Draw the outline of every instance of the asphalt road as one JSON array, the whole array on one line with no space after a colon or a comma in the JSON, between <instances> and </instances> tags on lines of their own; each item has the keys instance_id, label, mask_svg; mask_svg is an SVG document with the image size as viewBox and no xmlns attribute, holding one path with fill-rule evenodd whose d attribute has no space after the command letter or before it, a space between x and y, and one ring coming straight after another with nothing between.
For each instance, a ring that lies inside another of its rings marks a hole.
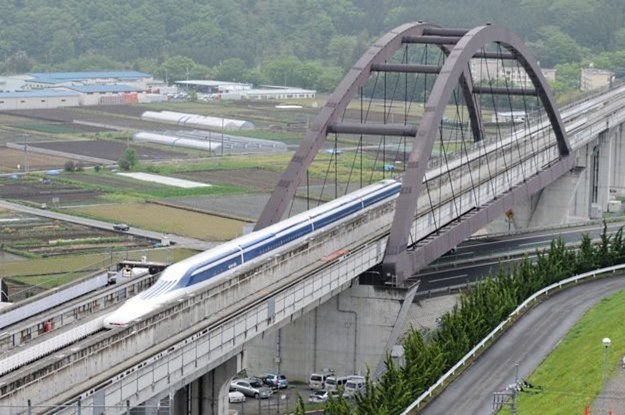
<instances>
[{"instance_id":1,"label":"asphalt road","mask_svg":"<svg viewBox=\"0 0 625 415\"><path fill-rule=\"evenodd\" d=\"M519 378L527 378L588 309L605 297L619 290L625 289L625 277L621 276L594 281L570 288L556 294L527 313L494 344L480 356L474 364L463 373L440 395L419 413L425 415L463 415L470 414L475 415L490 414L492 409L493 392L504 390L507 385L514 383L514 365L519 363Z\"/></svg>"},{"instance_id":2,"label":"asphalt road","mask_svg":"<svg viewBox=\"0 0 625 415\"><path fill-rule=\"evenodd\" d=\"M514 262L519 260L525 254L533 256L537 250L542 250L548 248L553 238L561 237L566 244L579 243L582 239L582 235L586 233L593 239L598 239L603 229L603 223L592 224L572 228L549 230L516 235L502 235L495 237L478 240L470 240L459 245L454 253L449 253L442 257L420 272L415 278L420 279L419 292L442 289L452 286L465 284L479 280L490 273L495 274L500 266L509 266ZM608 224L608 233L615 232L624 224L618 222Z\"/></svg>"}]
</instances>

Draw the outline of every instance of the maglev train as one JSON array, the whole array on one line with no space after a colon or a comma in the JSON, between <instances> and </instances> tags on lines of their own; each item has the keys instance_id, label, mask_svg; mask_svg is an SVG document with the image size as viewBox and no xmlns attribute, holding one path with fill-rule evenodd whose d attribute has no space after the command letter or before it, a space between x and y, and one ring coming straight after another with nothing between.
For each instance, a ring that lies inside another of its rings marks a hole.
<instances>
[{"instance_id":1,"label":"maglev train","mask_svg":"<svg viewBox=\"0 0 625 415\"><path fill-rule=\"evenodd\" d=\"M207 282L216 282L229 271L241 265L271 252L285 245L380 202L390 200L400 192L401 183L395 180L385 180L366 187L265 228L237 238L231 241L171 265L163 271L160 277L152 287L125 302L122 306L104 319L104 327L109 328L126 327L159 308L199 289L207 287Z\"/></svg>"}]
</instances>

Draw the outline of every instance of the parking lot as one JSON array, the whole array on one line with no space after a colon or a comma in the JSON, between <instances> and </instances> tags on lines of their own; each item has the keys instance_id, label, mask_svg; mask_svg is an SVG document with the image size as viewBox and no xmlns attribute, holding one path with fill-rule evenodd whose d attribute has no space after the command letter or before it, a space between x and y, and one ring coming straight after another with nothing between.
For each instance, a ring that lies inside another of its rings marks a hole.
<instances>
[{"instance_id":1,"label":"parking lot","mask_svg":"<svg viewBox=\"0 0 625 415\"><path fill-rule=\"evenodd\" d=\"M230 403L229 406L232 414L232 410L236 411L240 415L257 415L280 414L285 414L292 413L297 401L298 395L302 397L304 403L308 403L308 397L311 392L307 385L289 385L288 389L276 389L270 398L266 399L256 399L252 397L246 397L245 403Z\"/></svg>"}]
</instances>

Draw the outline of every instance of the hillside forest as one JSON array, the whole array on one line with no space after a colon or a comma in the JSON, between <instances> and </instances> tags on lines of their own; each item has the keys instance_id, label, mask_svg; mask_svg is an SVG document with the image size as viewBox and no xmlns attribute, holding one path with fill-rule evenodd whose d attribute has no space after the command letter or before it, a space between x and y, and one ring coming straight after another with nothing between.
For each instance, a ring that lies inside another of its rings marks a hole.
<instances>
[{"instance_id":1,"label":"hillside forest","mask_svg":"<svg viewBox=\"0 0 625 415\"><path fill-rule=\"evenodd\" d=\"M490 22L507 26L525 40L543 67L559 69L555 91L574 89L579 81L579 69L586 66L621 71L625 68L625 9L622 0L502 0L452 1L448 0L120 0L6 0L0 3L0 73L13 74L35 71L68 71L114 69L133 69L149 72L170 82L183 79L212 78L261 84L285 84L324 91L332 90L346 71L375 40L389 30L403 23L420 20L433 22L446 27L472 27Z\"/></svg>"}]
</instances>

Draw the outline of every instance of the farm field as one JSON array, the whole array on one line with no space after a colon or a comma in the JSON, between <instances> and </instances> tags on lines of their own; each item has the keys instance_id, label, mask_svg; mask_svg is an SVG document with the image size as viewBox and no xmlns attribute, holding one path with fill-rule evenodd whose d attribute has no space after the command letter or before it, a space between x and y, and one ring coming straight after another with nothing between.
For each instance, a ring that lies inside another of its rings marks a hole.
<instances>
[{"instance_id":1,"label":"farm field","mask_svg":"<svg viewBox=\"0 0 625 415\"><path fill-rule=\"evenodd\" d=\"M106 140L82 140L80 141L56 141L37 143L31 145L31 147L39 148L61 152L68 154L74 154L80 156L94 157L114 161L118 160L128 147L126 143L118 141ZM189 157L185 152L169 151L134 144L129 146L135 150L139 160L144 161L170 160L176 158L187 158Z\"/></svg>"},{"instance_id":2,"label":"farm field","mask_svg":"<svg viewBox=\"0 0 625 415\"><path fill-rule=\"evenodd\" d=\"M5 252L29 258L47 257L104 251L125 250L151 247L154 242L117 232L102 230L63 221L31 216L23 214L15 214L8 218L4 218L0 223L0 244Z\"/></svg>"},{"instance_id":3,"label":"farm field","mask_svg":"<svg viewBox=\"0 0 625 415\"><path fill-rule=\"evenodd\" d=\"M65 108L0 113L0 143L28 143L31 149L51 150L67 157L28 152L29 171L63 169L69 159L86 167L86 171L62 172L58 175L30 174L14 179L0 178L0 198L115 222L124 222L136 227L213 241L225 241L242 234L244 226L256 220L292 156L288 154L218 157L213 154L155 145L138 145L128 141L135 130L185 130L175 126L142 121L139 116L146 110L167 110L249 120L256 125L256 130L241 135L284 141L296 145L304 135L300 128L313 119L318 109L307 103L303 109L287 110L274 108L278 102L240 103L169 102L164 104ZM0 275L17 278L16 283L49 287L63 283L103 265L111 257L138 250L151 259L152 242L117 233L92 229L55 221L41 219L19 226L8 221L2 229L9 231L0 235L3 255L0 261ZM96 171L89 168L93 163L81 161L81 157L93 157L115 163L123 153L129 143L137 152L140 164L137 170L211 184L208 188L184 189L120 177L109 167ZM0 151L0 172L24 172L24 152L3 147ZM329 156L321 155L308 180L312 186L322 186ZM298 212L306 208L306 204L297 198L290 212ZM339 175L345 176L347 168L340 163Z\"/></svg>"},{"instance_id":4,"label":"farm field","mask_svg":"<svg viewBox=\"0 0 625 415\"><path fill-rule=\"evenodd\" d=\"M60 183L56 178L45 178L32 176L33 177L22 177L18 179L12 179L8 178L0 179L0 198L5 199L32 203L38 205L45 203L50 206L58 207L66 205L81 204L85 204L97 202L102 194L101 192L90 190L64 183Z\"/></svg>"},{"instance_id":5,"label":"farm field","mask_svg":"<svg viewBox=\"0 0 625 415\"><path fill-rule=\"evenodd\" d=\"M164 233L171 233L209 241L225 241L241 235L246 221L225 218L177 208L150 203L124 203L122 204L113 204L78 207L71 209L67 213L77 213L82 215L113 222L125 222L133 226Z\"/></svg>"},{"instance_id":6,"label":"farm field","mask_svg":"<svg viewBox=\"0 0 625 415\"><path fill-rule=\"evenodd\" d=\"M34 153L30 150L27 154L23 151L7 148L2 148L0 151L0 172L5 172L10 173L27 170L42 170L63 168L66 162L73 159L67 157L63 157L40 154Z\"/></svg>"},{"instance_id":7,"label":"farm field","mask_svg":"<svg viewBox=\"0 0 625 415\"><path fill-rule=\"evenodd\" d=\"M187 188L147 181L125 176L106 170L98 172L74 172L62 175L58 180L71 186L102 193L102 199L111 202L142 202L147 200L151 201L174 197L202 195L219 195L245 192L246 189L226 184ZM207 185L211 183L201 182ZM161 175L160 173L149 173Z\"/></svg>"}]
</instances>

